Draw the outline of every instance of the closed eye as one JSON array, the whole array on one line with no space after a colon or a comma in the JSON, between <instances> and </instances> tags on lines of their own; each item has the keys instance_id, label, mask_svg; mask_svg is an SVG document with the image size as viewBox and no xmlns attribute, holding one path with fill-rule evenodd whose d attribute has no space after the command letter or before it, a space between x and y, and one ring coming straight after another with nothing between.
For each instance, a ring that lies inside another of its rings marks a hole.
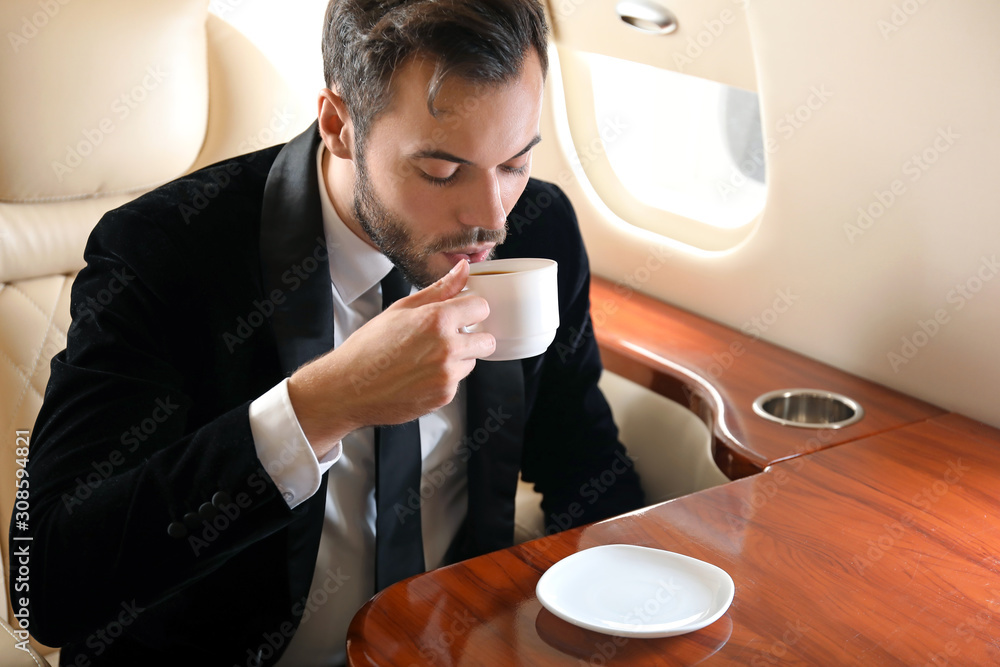
<instances>
[{"instance_id":1,"label":"closed eye","mask_svg":"<svg viewBox=\"0 0 1000 667\"><path fill-rule=\"evenodd\" d=\"M445 186L451 183L456 179L459 170L457 168L453 173L446 177L435 177L421 170L420 175L423 179L432 184L438 186Z\"/></svg>"},{"instance_id":2,"label":"closed eye","mask_svg":"<svg viewBox=\"0 0 1000 667\"><path fill-rule=\"evenodd\" d=\"M523 175L527 172L528 166L527 161L524 164L518 167L512 167L504 165L501 165L500 169L509 174L516 175Z\"/></svg>"}]
</instances>

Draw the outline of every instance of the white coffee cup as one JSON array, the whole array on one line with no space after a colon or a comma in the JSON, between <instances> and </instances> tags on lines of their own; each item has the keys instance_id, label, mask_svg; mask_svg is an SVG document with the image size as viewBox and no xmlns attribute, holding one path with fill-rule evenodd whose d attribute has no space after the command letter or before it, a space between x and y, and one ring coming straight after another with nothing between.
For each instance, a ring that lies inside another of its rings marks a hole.
<instances>
[{"instance_id":1,"label":"white coffee cup","mask_svg":"<svg viewBox=\"0 0 1000 667\"><path fill-rule=\"evenodd\" d=\"M496 351L486 359L492 361L501 361L527 358L543 353L553 341L559 322L557 263L551 259L531 258L511 258L472 263L466 291L485 298L490 308L490 315L480 323L466 329L470 332L487 332L493 334L497 343Z\"/></svg>"}]
</instances>

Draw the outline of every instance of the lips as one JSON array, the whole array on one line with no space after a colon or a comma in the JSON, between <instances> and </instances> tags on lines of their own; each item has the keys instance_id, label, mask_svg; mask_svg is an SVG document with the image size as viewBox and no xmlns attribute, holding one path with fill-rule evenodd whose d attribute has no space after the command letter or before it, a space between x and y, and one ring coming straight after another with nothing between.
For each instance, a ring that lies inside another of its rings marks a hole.
<instances>
[{"instance_id":1,"label":"lips","mask_svg":"<svg viewBox=\"0 0 1000 667\"><path fill-rule=\"evenodd\" d=\"M487 260L495 245L490 244L485 246L480 246L460 249L455 252L446 252L444 254L452 264L462 260L466 260L472 263L475 263Z\"/></svg>"}]
</instances>

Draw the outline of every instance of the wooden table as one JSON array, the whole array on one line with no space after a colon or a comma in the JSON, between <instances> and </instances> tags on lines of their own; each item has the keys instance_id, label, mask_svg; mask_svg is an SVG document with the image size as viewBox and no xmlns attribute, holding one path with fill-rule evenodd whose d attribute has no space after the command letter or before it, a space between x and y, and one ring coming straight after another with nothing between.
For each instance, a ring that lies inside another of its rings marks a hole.
<instances>
[{"instance_id":1,"label":"wooden table","mask_svg":"<svg viewBox=\"0 0 1000 667\"><path fill-rule=\"evenodd\" d=\"M1000 664L1000 433L955 415L947 415L776 464L763 473L624 516L513 547L404 581L374 597L355 617L348 638L349 664L356 667L372 665L747 665L977 665ZM587 547L617 543L659 547L714 563L731 574L737 587L734 602L722 619L697 632L673 638L627 640L584 630L562 621L541 607L533 591L543 571L560 559Z\"/></svg>"},{"instance_id":2,"label":"wooden table","mask_svg":"<svg viewBox=\"0 0 1000 667\"><path fill-rule=\"evenodd\" d=\"M603 280L595 279L590 292L596 335L607 368L691 408L711 428L714 459L733 482L600 523L522 544L403 581L374 597L355 617L348 635L348 662L352 666L475 665L787 665L980 665L1000 663L1000 432ZM721 619L702 630L674 638L626 639L580 629L543 610L533 591L540 577L553 563L584 548L617 543L663 548L714 563L730 573L736 584L735 602ZM860 423L838 430L789 428L763 420L751 411L753 399L770 390L797 387L819 388L844 394L862 403L867 415Z\"/></svg>"},{"instance_id":3,"label":"wooden table","mask_svg":"<svg viewBox=\"0 0 1000 667\"><path fill-rule=\"evenodd\" d=\"M713 452L716 463L731 480L757 473L772 463L879 433L947 413L942 409L738 331L599 278L593 278L591 290L591 313L605 368L690 408L706 422L713 437ZM762 419L751 411L754 399L768 391L793 388L816 388L843 394L861 403L866 415L859 423L837 430L789 428Z\"/></svg>"}]
</instances>

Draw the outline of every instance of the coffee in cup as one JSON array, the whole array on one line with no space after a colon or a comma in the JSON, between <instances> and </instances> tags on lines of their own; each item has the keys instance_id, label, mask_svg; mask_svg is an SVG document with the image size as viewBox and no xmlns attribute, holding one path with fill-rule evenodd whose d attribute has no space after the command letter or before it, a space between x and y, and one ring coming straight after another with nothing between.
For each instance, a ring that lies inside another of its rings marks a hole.
<instances>
[{"instance_id":1,"label":"coffee in cup","mask_svg":"<svg viewBox=\"0 0 1000 667\"><path fill-rule=\"evenodd\" d=\"M466 288L468 292L483 297L489 304L490 314L484 321L465 329L470 332L487 332L494 335L497 344L495 352L484 360L501 361L526 358L542 354L553 341L559 322L557 263L551 259L533 258L509 258L470 264L470 274Z\"/></svg>"}]
</instances>

